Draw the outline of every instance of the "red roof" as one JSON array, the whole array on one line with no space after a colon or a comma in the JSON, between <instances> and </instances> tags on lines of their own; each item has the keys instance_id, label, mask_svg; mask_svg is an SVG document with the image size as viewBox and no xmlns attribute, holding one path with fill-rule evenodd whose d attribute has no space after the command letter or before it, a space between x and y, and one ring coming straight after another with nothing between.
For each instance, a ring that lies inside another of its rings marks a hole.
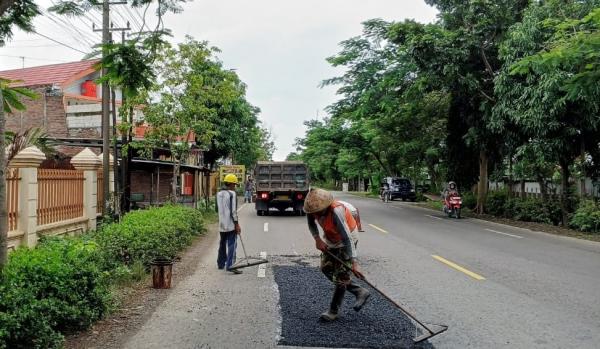
<instances>
[{"instance_id":1,"label":"red roof","mask_svg":"<svg viewBox=\"0 0 600 349\"><path fill-rule=\"evenodd\" d=\"M19 80L21 81L12 85L14 86L24 86L47 85L56 84L62 86L67 83L95 71L93 67L99 60L84 60L80 61L67 63L48 65L19 69L0 71L0 77L12 80Z\"/></svg>"}]
</instances>

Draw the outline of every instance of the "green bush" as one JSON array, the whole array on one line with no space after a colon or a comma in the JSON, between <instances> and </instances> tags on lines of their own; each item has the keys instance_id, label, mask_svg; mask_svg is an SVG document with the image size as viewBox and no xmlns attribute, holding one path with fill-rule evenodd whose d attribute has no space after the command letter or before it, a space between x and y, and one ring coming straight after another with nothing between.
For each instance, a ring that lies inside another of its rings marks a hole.
<instances>
[{"instance_id":1,"label":"green bush","mask_svg":"<svg viewBox=\"0 0 600 349\"><path fill-rule=\"evenodd\" d=\"M62 341L62 333L67 333L86 328L106 313L111 299L106 276L98 267L99 261L98 246L92 241L80 238L67 238L63 239L52 239L41 243L36 249L19 249L10 255L9 262L2 272L0 286L0 347L17 348L47 348L58 347Z\"/></svg>"},{"instance_id":2,"label":"green bush","mask_svg":"<svg viewBox=\"0 0 600 349\"><path fill-rule=\"evenodd\" d=\"M111 284L122 284L140 278L152 259L159 257L172 258L192 241L193 237L203 231L203 216L198 210L172 205L133 212L125 216L121 222L106 225L98 231L75 238L47 239L33 249L23 248L11 253L9 260L0 277L0 349L11 348L57 348L62 346L63 334L87 328L107 312L112 301Z\"/></svg>"},{"instance_id":3,"label":"green bush","mask_svg":"<svg viewBox=\"0 0 600 349\"><path fill-rule=\"evenodd\" d=\"M123 264L129 265L136 261L148 266L153 259L159 257L174 258L176 253L191 243L194 236L200 234L203 230L203 223L202 214L195 209L178 206L170 205L162 207L131 212L123 218L121 222L108 225L93 234L93 238L99 245L101 250L104 255L105 269L111 269L118 265Z\"/></svg>"},{"instance_id":4,"label":"green bush","mask_svg":"<svg viewBox=\"0 0 600 349\"><path fill-rule=\"evenodd\" d=\"M473 210L476 206L477 202L477 199L473 192L467 191L463 193L461 193L462 202L462 206L469 209Z\"/></svg>"},{"instance_id":5,"label":"green bush","mask_svg":"<svg viewBox=\"0 0 600 349\"><path fill-rule=\"evenodd\" d=\"M498 191L492 191L488 194L486 202L486 209L489 214L497 216L505 216L505 206L508 199L508 192L503 190Z\"/></svg>"},{"instance_id":6,"label":"green bush","mask_svg":"<svg viewBox=\"0 0 600 349\"><path fill-rule=\"evenodd\" d=\"M506 202L504 209L505 216L518 220L532 222L536 222L556 225L560 223L561 215L560 203L555 200L549 200L545 202L539 199L528 198L524 199L516 198Z\"/></svg>"},{"instance_id":7,"label":"green bush","mask_svg":"<svg viewBox=\"0 0 600 349\"><path fill-rule=\"evenodd\" d=\"M600 233L600 208L597 203L591 200L582 200L574 214L569 223L570 227L582 231L587 232Z\"/></svg>"}]
</instances>

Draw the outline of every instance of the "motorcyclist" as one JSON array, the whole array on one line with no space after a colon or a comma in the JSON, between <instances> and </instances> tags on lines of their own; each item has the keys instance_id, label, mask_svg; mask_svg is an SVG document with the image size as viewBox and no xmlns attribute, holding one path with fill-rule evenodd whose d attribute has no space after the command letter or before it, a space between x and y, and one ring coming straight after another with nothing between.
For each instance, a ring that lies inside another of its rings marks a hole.
<instances>
[{"instance_id":1,"label":"motorcyclist","mask_svg":"<svg viewBox=\"0 0 600 349\"><path fill-rule=\"evenodd\" d=\"M460 196L457 187L456 183L454 181L450 181L445 189L442 194L444 200L446 204L447 207L448 205L448 201L449 197L456 196Z\"/></svg>"},{"instance_id":2,"label":"motorcyclist","mask_svg":"<svg viewBox=\"0 0 600 349\"><path fill-rule=\"evenodd\" d=\"M383 200L385 200L385 194L386 196L390 189L390 187L388 183L387 180L384 179L381 183L380 190L380 198Z\"/></svg>"}]
</instances>

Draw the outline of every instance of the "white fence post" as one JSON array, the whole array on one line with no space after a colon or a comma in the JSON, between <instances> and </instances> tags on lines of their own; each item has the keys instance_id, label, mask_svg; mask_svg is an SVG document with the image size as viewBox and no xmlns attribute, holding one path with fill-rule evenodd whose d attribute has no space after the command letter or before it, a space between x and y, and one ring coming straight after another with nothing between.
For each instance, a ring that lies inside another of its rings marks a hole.
<instances>
[{"instance_id":1,"label":"white fence post","mask_svg":"<svg viewBox=\"0 0 600 349\"><path fill-rule=\"evenodd\" d=\"M97 208L97 171L101 166L101 162L98 158L89 148L86 148L71 159L71 164L78 170L84 171L84 196L83 200L84 208L84 214L88 221L87 228L91 230L96 230Z\"/></svg>"},{"instance_id":2,"label":"white fence post","mask_svg":"<svg viewBox=\"0 0 600 349\"><path fill-rule=\"evenodd\" d=\"M42 162L46 159L45 155L36 146L31 146L18 153L11 161L9 166L15 168L19 168L19 176L21 180L19 187L17 230L24 233L22 240L21 245L31 247L35 246L38 240L37 231L38 185L37 178L38 168Z\"/></svg>"}]
</instances>

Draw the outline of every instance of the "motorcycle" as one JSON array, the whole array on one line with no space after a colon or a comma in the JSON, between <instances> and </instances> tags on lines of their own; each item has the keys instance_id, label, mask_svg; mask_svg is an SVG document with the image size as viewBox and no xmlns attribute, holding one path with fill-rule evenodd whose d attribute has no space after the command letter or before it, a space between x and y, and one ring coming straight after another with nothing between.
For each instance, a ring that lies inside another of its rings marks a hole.
<instances>
[{"instance_id":1,"label":"motorcycle","mask_svg":"<svg viewBox=\"0 0 600 349\"><path fill-rule=\"evenodd\" d=\"M386 203L390 201L391 201L391 193L390 191L386 189L382 189L381 191L380 189L380 197L382 201Z\"/></svg>"},{"instance_id":2,"label":"motorcycle","mask_svg":"<svg viewBox=\"0 0 600 349\"><path fill-rule=\"evenodd\" d=\"M449 218L452 218L454 216L458 219L462 218L461 217L461 209L462 201L461 197L456 194L452 194L447 197L447 199L443 201L444 207L443 206L444 213L448 215Z\"/></svg>"}]
</instances>

